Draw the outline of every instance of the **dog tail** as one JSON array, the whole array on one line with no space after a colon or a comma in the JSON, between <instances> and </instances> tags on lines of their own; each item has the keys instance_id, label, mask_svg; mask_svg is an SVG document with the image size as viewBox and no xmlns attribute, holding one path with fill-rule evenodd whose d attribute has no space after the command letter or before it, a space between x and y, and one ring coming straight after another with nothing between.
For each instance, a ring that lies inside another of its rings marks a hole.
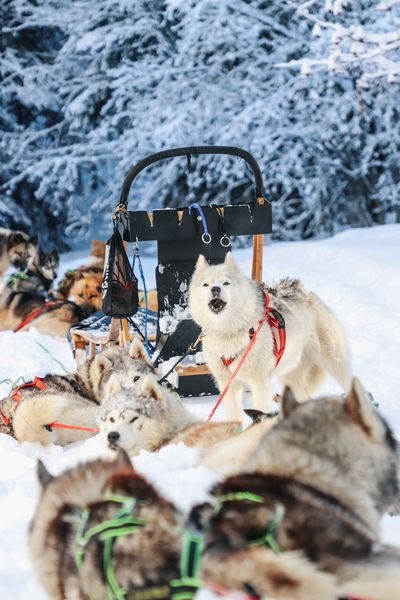
<instances>
[{"instance_id":1,"label":"dog tail","mask_svg":"<svg viewBox=\"0 0 400 600\"><path fill-rule=\"evenodd\" d=\"M332 575L319 571L317 567L300 554L295 552L287 552L277 555L264 547L227 553L224 557L217 556L213 553L208 562L206 555L203 560L205 563L202 574L205 581L210 581L224 588L234 590L246 590L251 594L261 597L271 597L277 600L336 600L337 596L336 580Z\"/></svg>"}]
</instances>

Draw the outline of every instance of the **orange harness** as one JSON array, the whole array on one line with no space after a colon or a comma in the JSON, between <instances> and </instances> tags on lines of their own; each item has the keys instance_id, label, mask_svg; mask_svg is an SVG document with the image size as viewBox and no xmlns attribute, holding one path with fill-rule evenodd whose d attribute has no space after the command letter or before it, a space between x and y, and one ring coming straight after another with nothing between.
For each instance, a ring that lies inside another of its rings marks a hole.
<instances>
[{"instance_id":1,"label":"orange harness","mask_svg":"<svg viewBox=\"0 0 400 600\"><path fill-rule=\"evenodd\" d=\"M25 383L19 386L12 392L11 397L16 403L18 407L22 398L21 390L25 388L34 387L40 390L44 390L48 388L41 377L35 377L32 382ZM68 429L81 431L85 431L97 433L99 430L98 428L94 428L83 426L77 426L54 422L44 426L50 432L53 428L64 429ZM8 426L10 424L10 420L2 413L0 411L0 418L4 425Z\"/></svg>"},{"instance_id":2,"label":"orange harness","mask_svg":"<svg viewBox=\"0 0 400 600\"><path fill-rule=\"evenodd\" d=\"M269 295L264 291L265 305L265 310L262 321L267 320L272 332L273 340L273 352L276 359L275 368L279 363L284 353L286 342L286 331L284 318L280 312L275 309L270 307L269 302ZM238 356L240 352L233 357L228 357L222 356L221 359L223 363L226 367L230 366ZM254 328L252 327L249 331L249 338L252 339L254 335Z\"/></svg>"},{"instance_id":3,"label":"orange harness","mask_svg":"<svg viewBox=\"0 0 400 600\"><path fill-rule=\"evenodd\" d=\"M276 358L275 366L277 366L283 355L286 343L286 335L285 322L283 317L277 310L270 307L268 294L264 291L265 303L265 308L263 316L258 325L257 330L252 329L249 331L250 341L239 362L209 415L207 421L211 420L217 409L226 395L233 380L236 376L242 366L255 343L258 335L264 324L267 320L271 328L274 342L274 354ZM273 332L275 328L278 332L279 347ZM231 362L236 358L234 357Z\"/></svg>"}]
</instances>

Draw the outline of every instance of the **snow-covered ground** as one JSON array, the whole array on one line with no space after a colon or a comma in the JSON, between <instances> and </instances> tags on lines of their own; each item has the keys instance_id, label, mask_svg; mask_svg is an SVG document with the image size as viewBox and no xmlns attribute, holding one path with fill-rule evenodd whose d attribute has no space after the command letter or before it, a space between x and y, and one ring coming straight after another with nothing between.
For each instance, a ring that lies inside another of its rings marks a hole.
<instances>
[{"instance_id":1,"label":"snow-covered ground","mask_svg":"<svg viewBox=\"0 0 400 600\"><path fill-rule=\"evenodd\" d=\"M264 278L270 282L286 275L299 277L331 306L344 325L350 340L353 355L354 371L379 402L381 411L389 421L396 434L400 436L400 373L398 366L400 346L400 311L398 301L400 294L400 224L367 229L346 231L328 240L271 244L265 247ZM67 448L55 447L43 448L34 444L20 444L8 436L0 434L1 467L0 472L0 597L16 600L42 600L44 595L33 578L26 550L27 530L37 499L35 472L36 457L40 457L54 474L78 462L99 455L102 451L97 438ZM184 509L205 497L208 488L216 479L212 471L194 465L197 451L181 446L166 447L157 454L143 453L134 460L135 467L157 485L162 492ZM0 380L7 379L13 381L22 376L27 380L50 372L62 373L75 367L67 341L41 336L32 329L27 333L0 332ZM400 518L386 517L383 521L383 536L385 540L400 546ZM213 398L199 398L186 401L196 414L205 416L212 405ZM251 250L239 250L234 253L245 271L250 272ZM149 287L154 279L154 260L144 259ZM63 268L71 268L81 263L81 256L67 256L63 262ZM0 397L6 396L10 388L9 382L0 383ZM325 391L336 391L335 383L327 381Z\"/></svg>"}]
</instances>

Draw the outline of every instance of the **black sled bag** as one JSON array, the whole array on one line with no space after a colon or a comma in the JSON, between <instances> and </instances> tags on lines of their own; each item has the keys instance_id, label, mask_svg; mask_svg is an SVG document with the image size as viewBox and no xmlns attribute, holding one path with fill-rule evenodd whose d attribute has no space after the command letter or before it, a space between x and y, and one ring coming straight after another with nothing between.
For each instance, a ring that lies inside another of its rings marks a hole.
<instances>
[{"instance_id":1,"label":"black sled bag","mask_svg":"<svg viewBox=\"0 0 400 600\"><path fill-rule=\"evenodd\" d=\"M138 281L134 273L126 253L121 236L117 227L114 227L114 231L111 237L107 242L105 264L102 287L102 307L105 315L117 318L122 318L132 316L137 312L139 304L138 287Z\"/></svg>"}]
</instances>

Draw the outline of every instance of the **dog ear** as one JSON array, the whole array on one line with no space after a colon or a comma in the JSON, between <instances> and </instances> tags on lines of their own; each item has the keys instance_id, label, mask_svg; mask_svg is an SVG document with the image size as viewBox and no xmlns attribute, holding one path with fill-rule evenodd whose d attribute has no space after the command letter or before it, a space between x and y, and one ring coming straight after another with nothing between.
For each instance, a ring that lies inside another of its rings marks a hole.
<instances>
[{"instance_id":1,"label":"dog ear","mask_svg":"<svg viewBox=\"0 0 400 600\"><path fill-rule=\"evenodd\" d=\"M126 451L124 449L120 448L118 451L115 461L115 465L117 468L133 470L133 466L130 458Z\"/></svg>"},{"instance_id":2,"label":"dog ear","mask_svg":"<svg viewBox=\"0 0 400 600\"><path fill-rule=\"evenodd\" d=\"M200 254L197 260L195 267L195 273L198 274L202 272L204 270L209 266L207 261L204 255Z\"/></svg>"},{"instance_id":3,"label":"dog ear","mask_svg":"<svg viewBox=\"0 0 400 600\"><path fill-rule=\"evenodd\" d=\"M162 392L162 388L158 384L155 378L151 375L147 375L143 380L141 387L141 391L143 395L152 397L152 398L161 402L164 402L164 396Z\"/></svg>"},{"instance_id":4,"label":"dog ear","mask_svg":"<svg viewBox=\"0 0 400 600\"><path fill-rule=\"evenodd\" d=\"M98 377L101 377L104 373L106 371L112 368L112 364L111 360L102 354L97 354L94 359L93 363L95 371Z\"/></svg>"},{"instance_id":5,"label":"dog ear","mask_svg":"<svg viewBox=\"0 0 400 600\"><path fill-rule=\"evenodd\" d=\"M228 252L225 256L224 264L230 268L230 269L235 271L241 273L240 269L238 265L233 256L233 252Z\"/></svg>"},{"instance_id":6,"label":"dog ear","mask_svg":"<svg viewBox=\"0 0 400 600\"><path fill-rule=\"evenodd\" d=\"M47 487L50 482L54 479L54 476L50 474L48 470L46 468L43 462L39 459L37 462L37 476L42 489L43 490Z\"/></svg>"},{"instance_id":7,"label":"dog ear","mask_svg":"<svg viewBox=\"0 0 400 600\"><path fill-rule=\"evenodd\" d=\"M281 405L282 409L282 413L285 418L289 416L297 407L299 403L290 388L291 387L286 386L283 393L282 398Z\"/></svg>"},{"instance_id":8,"label":"dog ear","mask_svg":"<svg viewBox=\"0 0 400 600\"><path fill-rule=\"evenodd\" d=\"M382 441L386 434L385 426L377 414L373 406L369 395L364 388L358 378L354 377L352 383L352 387L344 402L344 408L350 418L366 432L369 437L376 441Z\"/></svg>"},{"instance_id":9,"label":"dog ear","mask_svg":"<svg viewBox=\"0 0 400 600\"><path fill-rule=\"evenodd\" d=\"M114 395L119 392L122 388L122 387L118 378L115 373L113 373L108 381L106 385L105 392L105 397L108 398Z\"/></svg>"},{"instance_id":10,"label":"dog ear","mask_svg":"<svg viewBox=\"0 0 400 600\"><path fill-rule=\"evenodd\" d=\"M7 244L8 250L22 243L27 243L29 239L27 235L21 232L14 232L10 233L7 240Z\"/></svg>"},{"instance_id":11,"label":"dog ear","mask_svg":"<svg viewBox=\"0 0 400 600\"><path fill-rule=\"evenodd\" d=\"M134 337L129 349L129 355L132 359L136 360L140 360L151 366L151 361L150 361L144 346L138 337Z\"/></svg>"},{"instance_id":12,"label":"dog ear","mask_svg":"<svg viewBox=\"0 0 400 600\"><path fill-rule=\"evenodd\" d=\"M268 413L255 409L244 409L245 414L251 419L253 425L254 424L258 423L269 418Z\"/></svg>"}]
</instances>

